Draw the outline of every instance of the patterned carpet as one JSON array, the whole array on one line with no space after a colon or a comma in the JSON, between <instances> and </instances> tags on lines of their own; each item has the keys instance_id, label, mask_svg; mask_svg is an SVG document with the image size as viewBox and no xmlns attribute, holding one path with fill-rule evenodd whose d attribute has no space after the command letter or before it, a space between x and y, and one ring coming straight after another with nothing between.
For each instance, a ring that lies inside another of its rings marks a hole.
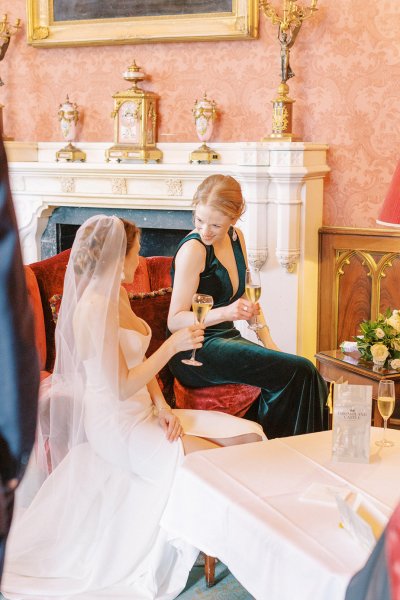
<instances>
[{"instance_id":1,"label":"patterned carpet","mask_svg":"<svg viewBox=\"0 0 400 600\"><path fill-rule=\"evenodd\" d=\"M204 575L204 566L194 566L190 574L186 588L178 597L179 600L254 600L254 597L249 594L239 583L233 576L225 565L221 563L217 563L216 568L216 583L212 588L207 588Z\"/></svg>"},{"instance_id":2,"label":"patterned carpet","mask_svg":"<svg viewBox=\"0 0 400 600\"><path fill-rule=\"evenodd\" d=\"M184 591L179 595L178 600L254 600L254 597L247 592L232 575L224 564L218 562L216 566L215 577L216 583L212 588L207 588L205 581L203 565L194 566L190 574L187 585ZM6 600L2 595L0 592L0 600Z\"/></svg>"}]
</instances>

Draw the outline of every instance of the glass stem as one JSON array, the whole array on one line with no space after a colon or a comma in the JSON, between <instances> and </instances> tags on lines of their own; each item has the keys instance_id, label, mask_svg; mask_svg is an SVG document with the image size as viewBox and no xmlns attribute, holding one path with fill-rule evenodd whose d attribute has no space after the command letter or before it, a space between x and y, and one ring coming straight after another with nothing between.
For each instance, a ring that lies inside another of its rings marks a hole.
<instances>
[{"instance_id":1,"label":"glass stem","mask_svg":"<svg viewBox=\"0 0 400 600\"><path fill-rule=\"evenodd\" d=\"M384 419L383 436L383 440L385 443L386 439L387 427L387 423L388 419L386 419L388 418Z\"/></svg>"},{"instance_id":2,"label":"glass stem","mask_svg":"<svg viewBox=\"0 0 400 600\"><path fill-rule=\"evenodd\" d=\"M193 361L195 360L196 349L193 349L192 352L190 360Z\"/></svg>"}]
</instances>

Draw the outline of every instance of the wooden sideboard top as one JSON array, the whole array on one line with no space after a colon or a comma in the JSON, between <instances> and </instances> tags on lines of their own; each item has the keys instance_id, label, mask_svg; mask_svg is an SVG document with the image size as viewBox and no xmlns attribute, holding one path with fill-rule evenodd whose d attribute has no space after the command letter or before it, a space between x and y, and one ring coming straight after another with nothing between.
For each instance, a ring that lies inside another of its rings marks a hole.
<instances>
[{"instance_id":1,"label":"wooden sideboard top","mask_svg":"<svg viewBox=\"0 0 400 600\"><path fill-rule=\"evenodd\" d=\"M321 351L315 355L318 361L325 363L336 364L346 370L365 376L369 378L378 380L383 379L392 379L396 381L400 381L400 371L389 368L376 366L370 361L364 360L358 352L345 353L338 349L337 350Z\"/></svg>"}]
</instances>

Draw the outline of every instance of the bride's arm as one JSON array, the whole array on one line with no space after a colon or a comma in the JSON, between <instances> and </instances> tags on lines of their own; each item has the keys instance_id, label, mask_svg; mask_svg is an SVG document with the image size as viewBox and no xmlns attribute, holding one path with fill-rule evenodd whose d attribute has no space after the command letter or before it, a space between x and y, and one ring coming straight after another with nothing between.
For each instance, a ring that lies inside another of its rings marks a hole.
<instances>
[{"instance_id":1,"label":"bride's arm","mask_svg":"<svg viewBox=\"0 0 400 600\"><path fill-rule=\"evenodd\" d=\"M157 409L159 422L164 431L166 436L169 441L175 441L184 433L179 419L176 414L173 413L170 407L166 402L157 380L155 377L146 385L154 405Z\"/></svg>"},{"instance_id":2,"label":"bride's arm","mask_svg":"<svg viewBox=\"0 0 400 600\"><path fill-rule=\"evenodd\" d=\"M153 354L140 364L128 370L126 382L124 386L125 391L129 394L134 394L148 384L176 353L183 351L200 348L204 339L204 326L200 325L194 325L179 330L169 337Z\"/></svg>"},{"instance_id":3,"label":"bride's arm","mask_svg":"<svg viewBox=\"0 0 400 600\"><path fill-rule=\"evenodd\" d=\"M171 411L171 408L166 401L157 379L156 377L153 377L147 385L147 388L154 405L158 412L165 410Z\"/></svg>"}]
</instances>

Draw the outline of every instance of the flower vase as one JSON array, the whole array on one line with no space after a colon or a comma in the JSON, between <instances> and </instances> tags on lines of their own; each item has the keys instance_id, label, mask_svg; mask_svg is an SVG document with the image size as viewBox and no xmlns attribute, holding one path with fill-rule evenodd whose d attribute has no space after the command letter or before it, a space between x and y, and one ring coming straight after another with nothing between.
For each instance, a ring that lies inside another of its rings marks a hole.
<instances>
[{"instance_id":1,"label":"flower vase","mask_svg":"<svg viewBox=\"0 0 400 600\"><path fill-rule=\"evenodd\" d=\"M74 146L72 142L75 141L77 133L77 125L79 118L79 114L76 103L71 103L67 94L65 102L59 105L58 116L60 123L61 132L64 138L68 143L67 146L56 152L56 161L63 159L69 162L77 161L84 162L86 159L86 154Z\"/></svg>"},{"instance_id":2,"label":"flower vase","mask_svg":"<svg viewBox=\"0 0 400 600\"><path fill-rule=\"evenodd\" d=\"M203 142L201 146L190 154L190 162L206 162L210 163L219 159L219 155L206 144L211 138L213 130L213 125L216 118L217 110L215 101L207 98L206 92L205 91L203 98L195 101L193 110L196 132L200 141Z\"/></svg>"},{"instance_id":3,"label":"flower vase","mask_svg":"<svg viewBox=\"0 0 400 600\"><path fill-rule=\"evenodd\" d=\"M376 367L383 368L385 366L386 360L380 360L376 358L373 358L373 363Z\"/></svg>"}]
</instances>

